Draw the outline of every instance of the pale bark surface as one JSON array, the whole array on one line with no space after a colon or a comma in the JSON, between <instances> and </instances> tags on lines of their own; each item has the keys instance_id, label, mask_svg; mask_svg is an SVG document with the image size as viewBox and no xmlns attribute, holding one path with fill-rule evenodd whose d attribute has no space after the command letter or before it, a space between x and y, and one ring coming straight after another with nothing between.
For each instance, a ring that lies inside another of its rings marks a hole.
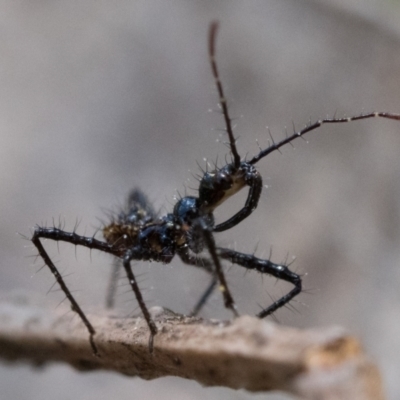
<instances>
[{"instance_id":1,"label":"pale bark surface","mask_svg":"<svg viewBox=\"0 0 400 400\"><path fill-rule=\"evenodd\" d=\"M102 316L90 315L90 319L97 330L95 341L101 356L96 358L92 353L87 332L80 321L66 317L65 310L43 309L25 304L21 305L4 302L0 304L0 357L5 360L23 360L40 365L54 361L67 363L80 370L91 370L102 369L115 371L126 375L152 379L163 376L176 376L195 380L206 386L224 386L236 389L243 388L252 391L280 390L306 399L384 399L379 371L364 353L357 339L349 335L342 328L333 327L324 329L302 330L281 326L246 315L232 321L209 321L181 316L159 308L151 309L160 332L154 340L154 351L151 355L148 350L148 330L143 318L118 318L111 315Z\"/></svg>"}]
</instances>

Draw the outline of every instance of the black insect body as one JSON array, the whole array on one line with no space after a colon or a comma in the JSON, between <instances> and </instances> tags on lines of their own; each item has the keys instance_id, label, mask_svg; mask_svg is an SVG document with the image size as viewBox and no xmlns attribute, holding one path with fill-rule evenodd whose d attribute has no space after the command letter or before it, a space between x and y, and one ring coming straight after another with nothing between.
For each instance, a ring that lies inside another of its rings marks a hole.
<instances>
[{"instance_id":1,"label":"black insect body","mask_svg":"<svg viewBox=\"0 0 400 400\"><path fill-rule=\"evenodd\" d=\"M204 172L199 184L198 197L188 196L181 198L175 205L172 213L159 217L144 194L136 188L129 197L126 210L115 216L109 224L103 228L104 241L91 237L80 236L74 232L67 232L55 227L49 228L36 226L32 241L46 264L52 272L61 288L70 302L73 310L79 315L89 332L91 345L94 353L99 354L94 341L95 330L69 290L60 274L41 243L41 239L49 239L79 245L111 254L121 260L130 284L150 330L150 351L152 351L153 339L157 332L157 327L148 310L131 267L131 260L149 260L166 264L171 262L176 253L185 264L201 268L209 273L212 277L210 284L194 308L193 315L198 313L219 282L219 286L223 295L225 306L238 316L237 309L226 282L220 260L225 260L248 269L271 275L294 285L291 291L257 314L261 318L266 317L293 299L302 289L301 277L283 265L225 248L216 247L213 232L221 232L236 226L256 209L262 190L262 178L254 166L258 161L299 137L327 123L342 123L376 117L400 120L400 115L383 112L376 112L348 118L336 118L319 120L294 133L277 143L272 140L271 145L249 160L242 159L237 150L227 106L215 59L215 42L218 25L214 22L210 25L209 40L209 52L212 70L219 96L219 100L225 121L232 161L223 167L210 172ZM215 224L213 213L215 209L244 187L250 188L244 207L225 222ZM198 256L203 250L207 250L211 257Z\"/></svg>"}]
</instances>

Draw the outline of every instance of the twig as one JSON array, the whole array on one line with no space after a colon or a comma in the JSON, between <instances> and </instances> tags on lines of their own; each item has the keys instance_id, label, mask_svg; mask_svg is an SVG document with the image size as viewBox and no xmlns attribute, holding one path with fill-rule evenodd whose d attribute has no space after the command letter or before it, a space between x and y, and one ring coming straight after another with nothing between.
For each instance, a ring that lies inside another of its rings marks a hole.
<instances>
[{"instance_id":1,"label":"twig","mask_svg":"<svg viewBox=\"0 0 400 400\"><path fill-rule=\"evenodd\" d=\"M97 332L95 340L101 356L96 358L92 354L87 332L81 322L65 316L65 311L44 309L25 304L2 302L0 306L0 357L9 361L24 360L40 365L53 361L67 362L79 370L105 369L148 379L171 375L195 380L206 386L225 386L236 389L243 388L252 391L280 390L307 399L384 400L380 376L378 370L363 352L359 343L354 337L347 335L342 328L331 328L314 330L302 330L279 326L270 322L247 316L243 316L230 322L209 321L181 316L159 308L151 309L160 332L155 337L153 355L148 352L148 328L142 318L117 318L110 315L102 316L90 315L89 317Z\"/></svg>"}]
</instances>

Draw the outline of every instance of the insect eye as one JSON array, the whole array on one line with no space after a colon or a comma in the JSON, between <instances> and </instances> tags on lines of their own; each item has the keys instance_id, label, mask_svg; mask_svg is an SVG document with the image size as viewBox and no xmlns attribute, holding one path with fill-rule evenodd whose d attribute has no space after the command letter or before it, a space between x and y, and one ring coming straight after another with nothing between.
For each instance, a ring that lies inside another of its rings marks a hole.
<instances>
[{"instance_id":1,"label":"insect eye","mask_svg":"<svg viewBox=\"0 0 400 400\"><path fill-rule=\"evenodd\" d=\"M200 190L218 191L223 190L228 190L232 185L232 180L231 176L224 171L220 171L216 172L210 173L205 173L200 183Z\"/></svg>"},{"instance_id":2,"label":"insect eye","mask_svg":"<svg viewBox=\"0 0 400 400\"><path fill-rule=\"evenodd\" d=\"M231 175L227 171L219 170L221 171L210 173L205 173L200 183L199 190L199 196L200 204L207 204L210 206L217 204L221 199L225 197L225 192L232 188L233 182Z\"/></svg>"},{"instance_id":3,"label":"insect eye","mask_svg":"<svg viewBox=\"0 0 400 400\"><path fill-rule=\"evenodd\" d=\"M233 184L233 181L231 176L224 173L219 173L218 175L217 173L216 186L217 186L219 190L227 190L231 188Z\"/></svg>"}]
</instances>

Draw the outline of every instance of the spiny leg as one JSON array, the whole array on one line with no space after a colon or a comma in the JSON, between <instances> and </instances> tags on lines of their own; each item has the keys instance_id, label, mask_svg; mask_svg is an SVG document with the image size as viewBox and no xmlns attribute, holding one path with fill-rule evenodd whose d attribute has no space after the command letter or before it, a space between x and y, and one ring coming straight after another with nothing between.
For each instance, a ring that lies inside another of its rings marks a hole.
<instances>
[{"instance_id":1,"label":"spiny leg","mask_svg":"<svg viewBox=\"0 0 400 400\"><path fill-rule=\"evenodd\" d=\"M93 351L96 356L100 356L97 347L94 342L94 336L96 332L83 311L71 293L61 275L45 250L40 240L42 238L50 239L56 241L61 241L70 243L76 245L81 245L88 248L113 253L112 249L108 244L89 237L80 236L73 232L73 233L66 232L56 228L48 228L36 227L31 240L36 247L40 255L53 274L57 282L71 304L71 309L78 314L87 329L89 333L89 340Z\"/></svg>"},{"instance_id":2,"label":"spiny leg","mask_svg":"<svg viewBox=\"0 0 400 400\"><path fill-rule=\"evenodd\" d=\"M218 279L216 276L213 276L211 280L209 285L203 293L193 308L189 315L194 316L198 315L201 310L207 302L210 297L216 288L217 287Z\"/></svg>"},{"instance_id":3,"label":"spiny leg","mask_svg":"<svg viewBox=\"0 0 400 400\"><path fill-rule=\"evenodd\" d=\"M384 112L370 112L372 113L362 114L357 116L341 118L331 118L321 119L311 124L311 123L303 129L294 133L277 143L273 143L272 145L265 149L260 151L258 155L255 156L247 162L252 165L256 164L258 161L274 151L279 150L283 146L291 142L297 138L301 137L305 134L318 128L325 124L346 123L354 121L379 117L382 118L397 120L400 120L400 115Z\"/></svg>"},{"instance_id":4,"label":"spiny leg","mask_svg":"<svg viewBox=\"0 0 400 400\"><path fill-rule=\"evenodd\" d=\"M209 259L208 258L198 257L197 254L191 254L188 248L187 247L183 247L178 249L177 248L177 253L181 259L185 264L191 265L202 269L206 271L211 274L215 274L215 270L213 262Z\"/></svg>"},{"instance_id":5,"label":"spiny leg","mask_svg":"<svg viewBox=\"0 0 400 400\"><path fill-rule=\"evenodd\" d=\"M214 238L211 230L204 219L205 218L198 218L195 222L192 229L201 229L205 244L211 256L211 258L215 267L215 273L218 278L220 285L220 289L223 295L225 307L231 310L235 316L239 316L236 305L231 294L227 284L220 260L218 256Z\"/></svg>"},{"instance_id":6,"label":"spiny leg","mask_svg":"<svg viewBox=\"0 0 400 400\"><path fill-rule=\"evenodd\" d=\"M136 279L133 273L131 266L131 260L137 259L141 259L141 250L137 248L127 250L123 258L123 264L131 287L134 292L140 308L147 323L150 330L149 347L150 354L153 352L153 347L154 337L157 333L157 328L152 318L151 317L140 290Z\"/></svg>"},{"instance_id":7,"label":"spiny leg","mask_svg":"<svg viewBox=\"0 0 400 400\"><path fill-rule=\"evenodd\" d=\"M118 280L121 267L121 263L119 259L115 259L112 264L112 267L106 294L106 308L110 309L114 308L115 302L115 295L116 293Z\"/></svg>"},{"instance_id":8,"label":"spiny leg","mask_svg":"<svg viewBox=\"0 0 400 400\"><path fill-rule=\"evenodd\" d=\"M134 188L129 194L127 201L127 206L126 219L131 222L138 224L144 224L156 218L157 214L149 200L146 195L142 190L138 188Z\"/></svg>"},{"instance_id":9,"label":"spiny leg","mask_svg":"<svg viewBox=\"0 0 400 400\"><path fill-rule=\"evenodd\" d=\"M242 163L241 168L244 169L246 183L249 187L248 195L244 207L240 210L228 220L215 226L213 230L215 232L221 232L230 229L238 224L249 216L257 207L262 190L262 178L258 171L252 166L246 163Z\"/></svg>"},{"instance_id":10,"label":"spiny leg","mask_svg":"<svg viewBox=\"0 0 400 400\"><path fill-rule=\"evenodd\" d=\"M209 259L198 257L195 255L190 254L187 248L183 248L178 250L178 254L183 262L186 264L198 267L205 270L213 276L209 285L196 303L192 310L189 314L191 316L196 316L201 310L217 286L218 280L215 269L213 263Z\"/></svg>"},{"instance_id":11,"label":"spiny leg","mask_svg":"<svg viewBox=\"0 0 400 400\"><path fill-rule=\"evenodd\" d=\"M271 314L292 300L297 295L302 291L302 281L299 275L289 270L288 266L273 263L269 260L260 259L252 255L245 254L224 248L217 248L217 252L220 258L224 259L248 269L256 270L264 274L268 274L280 279L288 282L294 285L294 287L291 291L257 314L257 317L263 318Z\"/></svg>"},{"instance_id":12,"label":"spiny leg","mask_svg":"<svg viewBox=\"0 0 400 400\"><path fill-rule=\"evenodd\" d=\"M118 222L125 224L133 224L137 226L142 226L156 218L157 214L144 192L139 188L135 188L130 191L127 199L125 207L118 215ZM106 308L114 308L116 289L117 291L117 284L120 270L122 266L120 259L115 259L112 266L106 296Z\"/></svg>"}]
</instances>

